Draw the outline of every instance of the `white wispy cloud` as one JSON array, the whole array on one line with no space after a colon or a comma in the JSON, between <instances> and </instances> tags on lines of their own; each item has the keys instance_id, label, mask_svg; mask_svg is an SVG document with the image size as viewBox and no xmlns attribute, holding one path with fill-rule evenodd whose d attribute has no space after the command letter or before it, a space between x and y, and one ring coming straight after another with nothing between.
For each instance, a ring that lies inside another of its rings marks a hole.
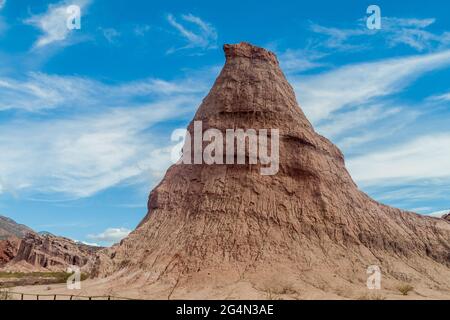
<instances>
[{"instance_id":1,"label":"white wispy cloud","mask_svg":"<svg viewBox=\"0 0 450 320\"><path fill-rule=\"evenodd\" d=\"M2 16L0 16L0 35L7 29L7 25ZM4 8L6 4L6 0L0 0L0 11Z\"/></svg>"},{"instance_id":2,"label":"white wispy cloud","mask_svg":"<svg viewBox=\"0 0 450 320\"><path fill-rule=\"evenodd\" d=\"M161 154L161 140L157 140L157 135L143 132L159 122L171 119L175 113L178 117L192 113L200 100L192 97L179 97L165 101L132 108L116 108L69 118L35 122L31 121L16 121L0 127L0 173L5 187L11 187L18 192L26 192L46 194L58 194L72 198L86 197L135 177L139 177L146 172L159 177L159 173L165 169L170 160L170 151ZM149 182L154 182L156 177L148 178Z\"/></svg>"},{"instance_id":3,"label":"white wispy cloud","mask_svg":"<svg viewBox=\"0 0 450 320\"><path fill-rule=\"evenodd\" d=\"M402 182L406 183L419 180L428 179L450 179L450 153L450 133L438 133L440 134L427 135L414 138L401 144L379 149L365 155L349 159L347 165L355 180L364 185L378 184L385 182L394 181L399 184Z\"/></svg>"},{"instance_id":4,"label":"white wispy cloud","mask_svg":"<svg viewBox=\"0 0 450 320\"><path fill-rule=\"evenodd\" d=\"M371 33L371 31L361 25L356 29L343 29L332 27L327 27L312 23L310 27L310 30L315 33L325 36L325 39L319 41L321 46L333 49L346 50L352 50L359 49L364 47L364 45L360 43L350 43L350 39L361 36Z\"/></svg>"},{"instance_id":5,"label":"white wispy cloud","mask_svg":"<svg viewBox=\"0 0 450 320\"><path fill-rule=\"evenodd\" d=\"M446 210L442 210L434 212L428 213L427 215L440 218L446 214L449 214L450 213L450 209Z\"/></svg>"},{"instance_id":6,"label":"white wispy cloud","mask_svg":"<svg viewBox=\"0 0 450 320\"><path fill-rule=\"evenodd\" d=\"M37 28L41 31L42 35L37 40L34 45L35 48L41 48L53 44L67 44L67 40L72 31L67 28L67 20L69 16L66 9L71 5L76 5L80 7L82 16L86 7L90 4L91 0L65 0L58 3L49 5L45 13L33 15L25 20L24 22Z\"/></svg>"},{"instance_id":7,"label":"white wispy cloud","mask_svg":"<svg viewBox=\"0 0 450 320\"><path fill-rule=\"evenodd\" d=\"M369 30L366 26L366 18L360 19L354 28L344 28L328 27L312 23L309 30L324 37L316 42L317 46L337 50L345 51L359 49L368 49L372 47L373 43L369 43L374 39L380 39L392 47L399 45L406 45L418 51L437 49L442 49L450 45L450 32L445 32L438 34L425 30L430 26L434 24L436 20L434 18L422 19L410 18L382 17L382 26L381 30Z\"/></svg>"},{"instance_id":8,"label":"white wispy cloud","mask_svg":"<svg viewBox=\"0 0 450 320\"><path fill-rule=\"evenodd\" d=\"M185 23L184 25L177 21L175 17L171 14L167 15L167 20L171 26L173 26L185 40L187 43L184 47L170 49L167 53L171 53L178 50L194 48L207 49L217 48L217 39L218 37L217 32L213 26L210 23L206 22L199 17L189 14L185 15L181 15L181 19L186 22L190 23L189 28Z\"/></svg>"},{"instance_id":9,"label":"white wispy cloud","mask_svg":"<svg viewBox=\"0 0 450 320\"><path fill-rule=\"evenodd\" d=\"M120 242L121 240L127 236L132 231L126 228L109 228L105 230L105 231L98 234L92 234L87 236L87 238L91 240L96 241L110 245Z\"/></svg>"},{"instance_id":10,"label":"white wispy cloud","mask_svg":"<svg viewBox=\"0 0 450 320\"><path fill-rule=\"evenodd\" d=\"M385 140L399 133L410 125L418 118L418 112L408 112L401 108L402 112L395 113L395 121L389 121L385 118L379 118L383 121L373 122L369 122L364 126L358 123L355 123L355 127L363 127L362 130L352 130L353 128L343 133L336 141L341 150L349 154L366 152L365 150L361 150L361 146L365 146L370 143L385 143ZM389 109L386 106L384 110ZM386 110L382 112L386 114Z\"/></svg>"},{"instance_id":11,"label":"white wispy cloud","mask_svg":"<svg viewBox=\"0 0 450 320\"><path fill-rule=\"evenodd\" d=\"M80 243L86 245L95 247L99 247L100 245L98 243L90 242L82 241L74 240L76 243Z\"/></svg>"},{"instance_id":12,"label":"white wispy cloud","mask_svg":"<svg viewBox=\"0 0 450 320\"><path fill-rule=\"evenodd\" d=\"M450 101L450 92L447 93L438 95L434 95L434 96L428 98L429 101L438 101L442 102L443 101Z\"/></svg>"},{"instance_id":13,"label":"white wispy cloud","mask_svg":"<svg viewBox=\"0 0 450 320\"><path fill-rule=\"evenodd\" d=\"M152 26L144 24L146 25L138 25L134 27L133 32L136 36L145 36L145 34L151 30L151 27Z\"/></svg>"},{"instance_id":14,"label":"white wispy cloud","mask_svg":"<svg viewBox=\"0 0 450 320\"><path fill-rule=\"evenodd\" d=\"M377 180L365 181L360 181L356 180L357 184L367 193L379 202L387 203L396 207L415 212L426 214L448 207L448 195L450 191L450 180L448 177L436 178L420 178L413 177L409 178L386 178ZM423 166L431 166L434 164L426 161L429 159L424 159ZM378 150L387 149L379 146ZM372 168L368 165L367 170ZM395 145L401 145L401 143Z\"/></svg>"},{"instance_id":15,"label":"white wispy cloud","mask_svg":"<svg viewBox=\"0 0 450 320\"><path fill-rule=\"evenodd\" d=\"M450 32L445 32L441 34L435 34L425 30L428 27L435 23L435 18L423 19L406 19L391 17L385 17L383 20L383 29L388 32L387 41L390 46L395 46L399 44L403 44L420 51L429 50L438 47L444 47L450 44Z\"/></svg>"},{"instance_id":16,"label":"white wispy cloud","mask_svg":"<svg viewBox=\"0 0 450 320\"><path fill-rule=\"evenodd\" d=\"M5 78L7 77L0 78L0 110L15 109L21 109L29 111L36 111L54 108L66 104L89 104L91 98L97 94L94 88L103 90L97 86L95 81L81 78L55 76L38 73L31 73L23 79Z\"/></svg>"},{"instance_id":17,"label":"white wispy cloud","mask_svg":"<svg viewBox=\"0 0 450 320\"><path fill-rule=\"evenodd\" d=\"M340 113L334 116L327 122L317 127L317 130L329 138L333 138L342 133L348 130L353 130L358 127L365 126L370 123L387 118L399 113L403 110L398 107L389 107L387 108L383 105L368 105L370 106L359 107L351 111Z\"/></svg>"},{"instance_id":18,"label":"white wispy cloud","mask_svg":"<svg viewBox=\"0 0 450 320\"><path fill-rule=\"evenodd\" d=\"M133 181L144 183L149 187L161 177L170 163L171 144L168 137L162 139L157 129L152 128L158 124L174 119L187 122L195 111L211 81L211 71L204 71L187 78L169 82L161 79L153 79L115 85L108 85L92 80L74 77L53 76L42 74L33 74L30 78L20 81L15 79L13 90L0 101L0 110L15 108L25 111L32 111L28 117L18 117L0 125L0 191L23 195L52 195L54 199L58 199L87 197L113 186ZM9 88L12 79L4 80L0 85ZM31 96L22 94L28 91L32 92ZM58 112L54 115L52 111L56 108Z\"/></svg>"},{"instance_id":19,"label":"white wispy cloud","mask_svg":"<svg viewBox=\"0 0 450 320\"><path fill-rule=\"evenodd\" d=\"M375 62L356 64L340 67L331 71L321 73L317 75L304 77L292 77L292 82L304 110L310 120L316 123L331 116L333 112L346 108L371 102L376 98L386 97L395 93L404 88L424 73L450 65L450 50L440 52L394 59L387 59Z\"/></svg>"},{"instance_id":20,"label":"white wispy cloud","mask_svg":"<svg viewBox=\"0 0 450 320\"><path fill-rule=\"evenodd\" d=\"M116 40L119 36L120 38L121 33L114 28L100 28L100 30L102 33L105 39L110 43L115 43Z\"/></svg>"},{"instance_id":21,"label":"white wispy cloud","mask_svg":"<svg viewBox=\"0 0 450 320\"><path fill-rule=\"evenodd\" d=\"M328 55L326 54L312 50L297 50L287 49L287 50L278 54L278 58L280 62L282 68L285 73L300 73L304 71L316 69L327 65L319 60L323 58Z\"/></svg>"},{"instance_id":22,"label":"white wispy cloud","mask_svg":"<svg viewBox=\"0 0 450 320\"><path fill-rule=\"evenodd\" d=\"M76 108L108 107L135 104L138 99L165 96L179 94L195 94L207 90L206 82L195 81L192 77L175 82L171 82L160 79L146 79L118 85L106 85L102 83L88 78L69 76L50 75L42 73L30 73L21 79L0 77L0 110L17 109L35 112L58 108Z\"/></svg>"}]
</instances>

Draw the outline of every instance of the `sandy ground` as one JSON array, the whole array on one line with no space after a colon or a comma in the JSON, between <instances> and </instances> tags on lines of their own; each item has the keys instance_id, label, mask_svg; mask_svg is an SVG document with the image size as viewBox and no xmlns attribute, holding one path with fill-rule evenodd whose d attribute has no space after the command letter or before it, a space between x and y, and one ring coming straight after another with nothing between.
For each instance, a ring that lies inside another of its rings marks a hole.
<instances>
[{"instance_id":1,"label":"sandy ground","mask_svg":"<svg viewBox=\"0 0 450 320\"><path fill-rule=\"evenodd\" d=\"M123 298L134 299L158 300L177 299L200 300L206 296L210 299L237 300L244 299L257 300L450 300L450 292L441 292L431 291L424 288L415 288L406 295L401 294L397 288L376 290L370 290L362 285L347 286L335 293L326 292L316 288L307 288L303 291L297 290L281 290L273 292L259 290L253 287L250 283L245 281L237 282L226 287L216 288L214 290L208 289L203 293L201 289L188 295L184 293L178 297L176 293L170 297L163 291L159 291L155 287L153 293L144 287L138 287L134 285L124 286L122 290L118 290L114 279L83 280L80 290L68 290L66 284L27 286L10 288L10 292L25 293L24 300L36 300L36 294L43 295L38 300L54 300L54 295L57 295L57 300L87 300L90 295L93 300L107 300L109 295L111 300ZM21 295L11 295L12 299L21 299Z\"/></svg>"}]
</instances>

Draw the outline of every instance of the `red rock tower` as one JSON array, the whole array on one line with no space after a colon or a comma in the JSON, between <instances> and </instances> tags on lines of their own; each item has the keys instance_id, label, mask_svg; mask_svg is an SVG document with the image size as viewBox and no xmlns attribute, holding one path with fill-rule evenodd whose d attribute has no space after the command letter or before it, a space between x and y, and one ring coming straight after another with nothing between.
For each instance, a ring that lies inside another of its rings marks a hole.
<instances>
[{"instance_id":1,"label":"red rock tower","mask_svg":"<svg viewBox=\"0 0 450 320\"><path fill-rule=\"evenodd\" d=\"M150 194L147 215L136 230L118 245L100 254L95 269L95 275L108 278L118 288L133 288L145 297L166 298L263 298L270 292L301 298L327 296L352 297L352 293L366 290L367 266L378 265L382 270L384 288L406 281L419 290L432 294L437 286L450 294L450 223L442 219L426 217L392 208L377 203L359 190L346 170L343 155L330 141L316 133L297 103L294 92L283 74L273 53L246 43L224 46L226 62L212 89L199 108L193 120L203 122L204 129L215 128L223 132L227 129L280 129L279 171L276 175L262 176L257 165L175 165L169 168L163 180ZM193 121L187 130L193 131Z\"/></svg>"}]
</instances>

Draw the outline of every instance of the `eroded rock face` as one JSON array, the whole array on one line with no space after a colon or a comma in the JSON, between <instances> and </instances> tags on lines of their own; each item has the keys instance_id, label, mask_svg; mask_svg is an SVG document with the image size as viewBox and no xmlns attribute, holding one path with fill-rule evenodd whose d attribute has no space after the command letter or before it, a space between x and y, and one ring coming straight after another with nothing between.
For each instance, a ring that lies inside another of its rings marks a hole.
<instances>
[{"instance_id":1,"label":"eroded rock face","mask_svg":"<svg viewBox=\"0 0 450 320\"><path fill-rule=\"evenodd\" d=\"M444 215L443 214L442 219L449 221L450 221L450 213Z\"/></svg>"},{"instance_id":2,"label":"eroded rock face","mask_svg":"<svg viewBox=\"0 0 450 320\"><path fill-rule=\"evenodd\" d=\"M13 237L11 237L5 240L0 240L0 268L6 264L13 259L16 255L18 251L20 243L20 239Z\"/></svg>"},{"instance_id":3,"label":"eroded rock face","mask_svg":"<svg viewBox=\"0 0 450 320\"><path fill-rule=\"evenodd\" d=\"M421 283L431 291L436 283L450 293L450 224L444 221L407 212L377 203L359 190L346 170L343 154L330 141L316 133L298 105L292 88L281 71L275 54L246 43L225 46L226 63L210 92L199 108L193 120L203 122L203 129L216 128L224 133L226 129L280 129L280 170L275 176L262 176L258 165L192 165L180 164L170 167L161 183L151 192L148 204L149 211L137 229L118 245L99 254L95 269L95 276L108 276L115 281L115 286L145 288L145 293L153 297L190 298L249 298L253 291L264 291L271 279L286 281L299 292L303 290L336 292L344 287L365 288L367 276L366 271L369 265L381 266L384 284L405 281ZM246 283L249 288L245 293L233 291L239 283ZM192 133L193 121L187 128Z\"/></svg>"},{"instance_id":4,"label":"eroded rock face","mask_svg":"<svg viewBox=\"0 0 450 320\"><path fill-rule=\"evenodd\" d=\"M41 270L62 271L66 271L67 267L71 265L82 267L88 264L96 252L99 248L80 244L66 238L54 236L49 234L41 235L34 233L29 233L22 239L14 257L5 267L8 271L36 271Z\"/></svg>"}]
</instances>

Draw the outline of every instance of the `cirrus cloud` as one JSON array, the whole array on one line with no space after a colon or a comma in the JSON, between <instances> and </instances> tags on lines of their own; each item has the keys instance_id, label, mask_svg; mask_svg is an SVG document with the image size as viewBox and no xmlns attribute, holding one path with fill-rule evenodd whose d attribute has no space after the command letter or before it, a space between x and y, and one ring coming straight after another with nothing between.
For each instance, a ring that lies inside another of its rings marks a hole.
<instances>
[{"instance_id":1,"label":"cirrus cloud","mask_svg":"<svg viewBox=\"0 0 450 320\"><path fill-rule=\"evenodd\" d=\"M203 49L213 49L217 47L217 40L218 36L216 30L210 23L206 22L199 17L189 14L181 15L181 19L191 25L191 28L178 22L176 18L171 14L167 14L167 20L171 26L175 28L184 40L188 43L184 46L179 48L171 48L167 53L172 53L179 50L188 49L198 48Z\"/></svg>"},{"instance_id":2,"label":"cirrus cloud","mask_svg":"<svg viewBox=\"0 0 450 320\"><path fill-rule=\"evenodd\" d=\"M53 44L67 44L67 40L71 32L67 27L67 20L69 16L67 12L67 8L72 5L76 5L79 6L83 13L84 9L90 4L91 0L65 0L55 4L50 4L45 13L33 15L25 20L24 22L37 28L41 31L42 35L37 40L34 45L34 48L41 48Z\"/></svg>"},{"instance_id":3,"label":"cirrus cloud","mask_svg":"<svg viewBox=\"0 0 450 320\"><path fill-rule=\"evenodd\" d=\"M149 79L113 85L79 77L32 74L24 80L0 78L0 112L8 110L9 120L0 124L0 193L6 192L35 199L50 196L54 199L74 199L91 196L98 192L120 184L143 181L148 188L158 180L170 163L171 139L162 137L157 125L174 119L187 122L194 112L212 79L213 71L198 72L178 80Z\"/></svg>"},{"instance_id":4,"label":"cirrus cloud","mask_svg":"<svg viewBox=\"0 0 450 320\"><path fill-rule=\"evenodd\" d=\"M91 234L87 236L88 239L109 245L111 245L115 243L117 243L127 236L132 231L126 228L107 228L106 230L98 234Z\"/></svg>"}]
</instances>

